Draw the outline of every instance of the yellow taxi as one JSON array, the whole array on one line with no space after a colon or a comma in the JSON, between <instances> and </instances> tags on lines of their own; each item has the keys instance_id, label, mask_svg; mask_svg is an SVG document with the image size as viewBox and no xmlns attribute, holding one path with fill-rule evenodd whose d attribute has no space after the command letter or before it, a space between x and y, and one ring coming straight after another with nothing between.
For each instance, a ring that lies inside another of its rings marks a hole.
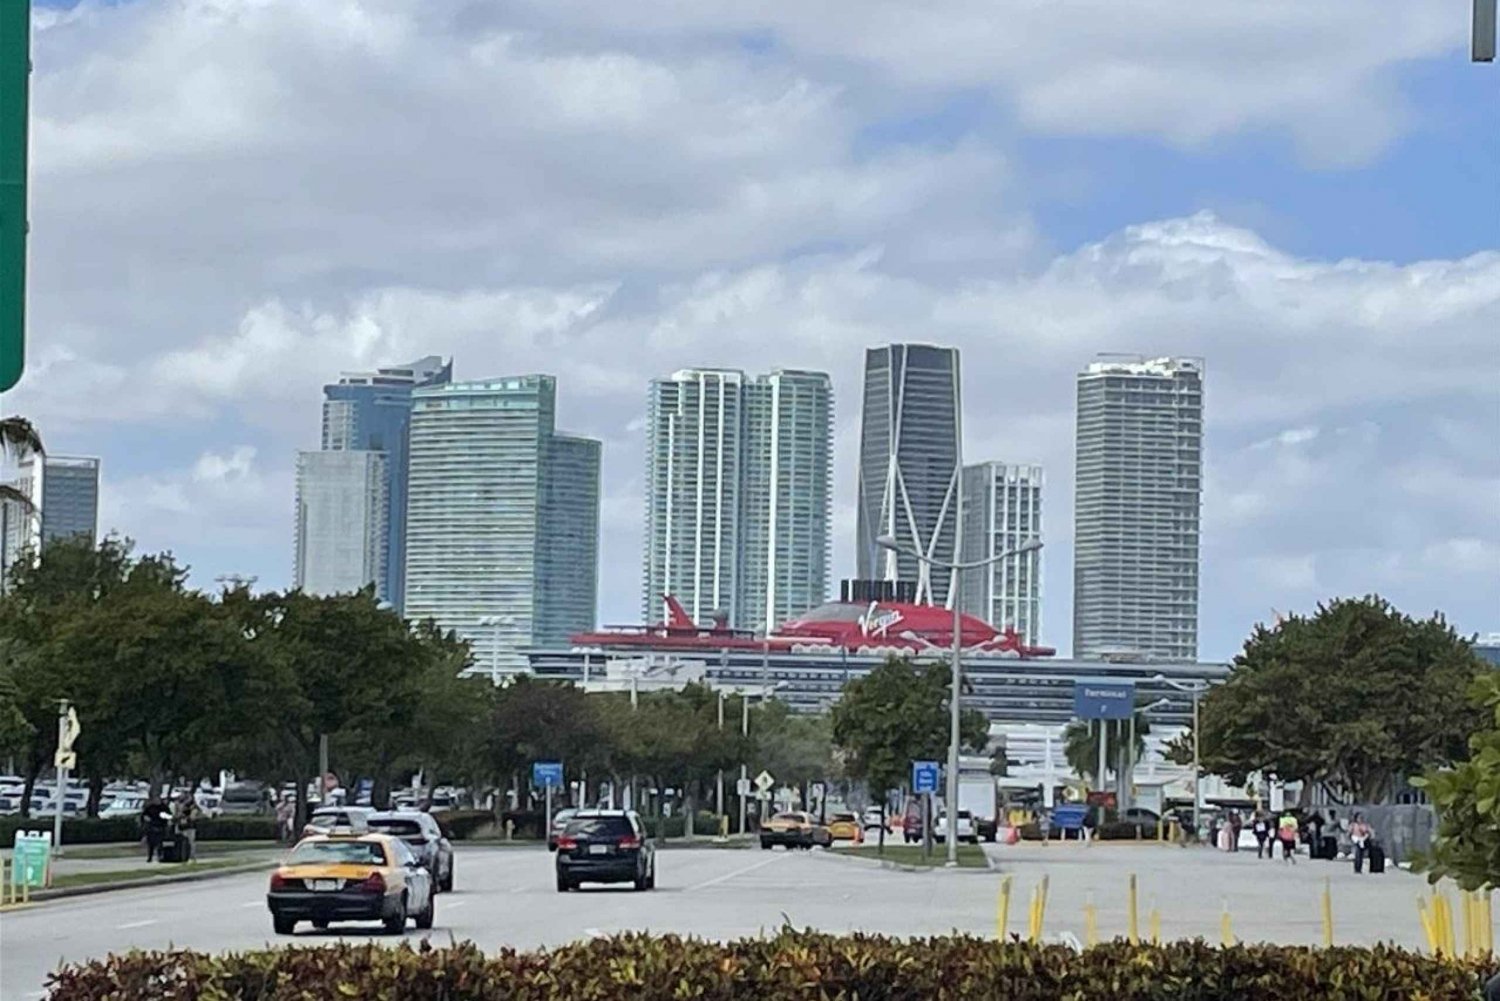
<instances>
[{"instance_id":1,"label":"yellow taxi","mask_svg":"<svg viewBox=\"0 0 1500 1001\"><path fill-rule=\"evenodd\" d=\"M765 850L780 845L790 848L810 849L815 846L830 846L833 839L827 827L819 824L811 814L804 812L786 812L776 814L760 829L760 845Z\"/></svg>"},{"instance_id":2,"label":"yellow taxi","mask_svg":"<svg viewBox=\"0 0 1500 1001\"><path fill-rule=\"evenodd\" d=\"M267 899L276 934L292 934L298 921L309 920L316 929L326 929L332 921L380 921L388 933L400 934L410 918L419 929L431 929L435 917L431 873L399 838L373 833L338 833L302 838L271 876Z\"/></svg>"},{"instance_id":3,"label":"yellow taxi","mask_svg":"<svg viewBox=\"0 0 1500 1001\"><path fill-rule=\"evenodd\" d=\"M861 843L864 839L864 832L858 817L852 813L835 813L829 820L827 825L831 838L835 840L843 840Z\"/></svg>"}]
</instances>

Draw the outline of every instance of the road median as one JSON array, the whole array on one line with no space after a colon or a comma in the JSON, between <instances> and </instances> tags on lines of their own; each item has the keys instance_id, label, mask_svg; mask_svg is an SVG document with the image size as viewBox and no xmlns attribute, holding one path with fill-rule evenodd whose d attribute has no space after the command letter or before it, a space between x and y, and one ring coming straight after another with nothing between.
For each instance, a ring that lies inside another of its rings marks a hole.
<instances>
[{"instance_id":1,"label":"road median","mask_svg":"<svg viewBox=\"0 0 1500 1001\"><path fill-rule=\"evenodd\" d=\"M178 865L161 869L134 868L128 870L80 872L57 876L53 886L32 891L27 902L4 905L3 910L9 912L23 909L30 904L115 891L201 881L268 869L275 862L271 857L252 860L228 859Z\"/></svg>"}]
</instances>

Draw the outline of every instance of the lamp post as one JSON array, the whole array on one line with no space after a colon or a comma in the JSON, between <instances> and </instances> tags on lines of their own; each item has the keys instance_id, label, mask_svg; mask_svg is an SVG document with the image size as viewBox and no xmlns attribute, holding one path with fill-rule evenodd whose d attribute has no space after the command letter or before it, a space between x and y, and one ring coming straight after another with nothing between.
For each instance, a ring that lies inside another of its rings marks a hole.
<instances>
[{"instance_id":1,"label":"lamp post","mask_svg":"<svg viewBox=\"0 0 1500 1001\"><path fill-rule=\"evenodd\" d=\"M515 619L508 615L492 615L479 618L478 625L491 628L491 644L490 673L492 684L498 685L500 677L499 661L500 627L514 625Z\"/></svg>"},{"instance_id":2,"label":"lamp post","mask_svg":"<svg viewBox=\"0 0 1500 1001\"><path fill-rule=\"evenodd\" d=\"M947 571L953 576L949 596L953 614L952 633L952 689L950 699L950 728L948 754L948 769L945 796L948 819L945 832L947 867L957 867L957 809L961 706L962 646L962 624L961 593L963 572L984 567L1008 558L1041 549L1043 544L1040 540L1032 540L1020 546L980 560L965 562L947 562L938 560L904 547L893 536L885 535L875 540L880 547L914 559L926 565L929 580L934 567Z\"/></svg>"},{"instance_id":3,"label":"lamp post","mask_svg":"<svg viewBox=\"0 0 1500 1001\"><path fill-rule=\"evenodd\" d=\"M1193 820L1194 836L1196 837L1200 829L1201 807L1201 774L1199 708L1201 694L1210 687L1208 683L1203 681L1186 682L1169 679L1158 672L1153 680L1167 685L1175 690L1192 693L1193 763Z\"/></svg>"}]
</instances>

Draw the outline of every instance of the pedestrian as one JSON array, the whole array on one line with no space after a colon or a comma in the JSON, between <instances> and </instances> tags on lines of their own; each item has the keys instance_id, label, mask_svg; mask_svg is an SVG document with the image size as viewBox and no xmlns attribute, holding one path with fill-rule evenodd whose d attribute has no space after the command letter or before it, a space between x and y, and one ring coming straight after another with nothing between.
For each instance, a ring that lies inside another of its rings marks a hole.
<instances>
[{"instance_id":1,"label":"pedestrian","mask_svg":"<svg viewBox=\"0 0 1500 1001\"><path fill-rule=\"evenodd\" d=\"M1243 822L1239 811L1231 811L1229 817L1229 824L1231 833L1230 852L1239 852L1239 846L1240 834L1243 826Z\"/></svg>"},{"instance_id":2,"label":"pedestrian","mask_svg":"<svg viewBox=\"0 0 1500 1001\"><path fill-rule=\"evenodd\" d=\"M288 796L283 796L276 807L276 817L279 840L288 844L292 842L293 822L295 807L293 799Z\"/></svg>"},{"instance_id":3,"label":"pedestrian","mask_svg":"<svg viewBox=\"0 0 1500 1001\"><path fill-rule=\"evenodd\" d=\"M1270 826L1268 818L1263 810L1257 809L1253 815L1252 828L1257 844L1257 859L1262 858L1269 854L1274 855L1274 848L1270 843Z\"/></svg>"},{"instance_id":4,"label":"pedestrian","mask_svg":"<svg viewBox=\"0 0 1500 1001\"><path fill-rule=\"evenodd\" d=\"M196 826L200 811L193 792L190 788L182 792L174 814L173 821L179 835L185 842L186 848L184 861L194 861L196 845Z\"/></svg>"},{"instance_id":5,"label":"pedestrian","mask_svg":"<svg viewBox=\"0 0 1500 1001\"><path fill-rule=\"evenodd\" d=\"M146 840L147 862L157 861L163 839L167 831L170 815L167 807L154 792L149 798L142 812L142 824Z\"/></svg>"},{"instance_id":6,"label":"pedestrian","mask_svg":"<svg viewBox=\"0 0 1500 1001\"><path fill-rule=\"evenodd\" d=\"M1092 843L1096 835L1097 820L1095 816L1094 811L1090 810L1085 813L1082 819L1081 826L1082 837L1086 845Z\"/></svg>"},{"instance_id":7,"label":"pedestrian","mask_svg":"<svg viewBox=\"0 0 1500 1001\"><path fill-rule=\"evenodd\" d=\"M1350 825L1349 833L1351 842L1353 846L1354 872L1362 874L1372 834L1371 828L1364 820L1362 814L1356 813Z\"/></svg>"},{"instance_id":8,"label":"pedestrian","mask_svg":"<svg viewBox=\"0 0 1500 1001\"><path fill-rule=\"evenodd\" d=\"M1310 858L1317 859L1323 857L1323 846L1322 839L1325 821L1322 815L1315 809L1311 815L1307 818L1305 826L1308 832L1309 854Z\"/></svg>"},{"instance_id":9,"label":"pedestrian","mask_svg":"<svg viewBox=\"0 0 1500 1001\"><path fill-rule=\"evenodd\" d=\"M1278 822L1278 836L1282 849L1282 858L1284 863L1295 864L1296 847L1299 833L1299 823L1296 816L1289 810L1283 813Z\"/></svg>"}]
</instances>

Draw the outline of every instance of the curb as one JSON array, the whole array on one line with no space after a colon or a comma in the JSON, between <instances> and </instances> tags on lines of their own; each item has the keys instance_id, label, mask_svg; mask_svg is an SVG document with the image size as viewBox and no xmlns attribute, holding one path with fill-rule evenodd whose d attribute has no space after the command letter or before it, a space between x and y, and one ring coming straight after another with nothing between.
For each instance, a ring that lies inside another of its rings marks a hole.
<instances>
[{"instance_id":1,"label":"curb","mask_svg":"<svg viewBox=\"0 0 1500 1001\"><path fill-rule=\"evenodd\" d=\"M30 901L36 903L116 891L182 883L191 883L267 869L273 864L273 859L266 862L219 868L203 871L190 872L148 878L61 888L39 890L31 894ZM12 913L25 909L25 904L18 907L8 907L7 912Z\"/></svg>"},{"instance_id":2,"label":"curb","mask_svg":"<svg viewBox=\"0 0 1500 1001\"><path fill-rule=\"evenodd\" d=\"M812 853L816 856L844 860L860 865L884 870L918 874L932 872L960 875L986 875L998 870L995 861L986 856L986 867L961 866L950 869L946 865L916 866L876 858L866 858L846 853L825 851Z\"/></svg>"}]
</instances>

